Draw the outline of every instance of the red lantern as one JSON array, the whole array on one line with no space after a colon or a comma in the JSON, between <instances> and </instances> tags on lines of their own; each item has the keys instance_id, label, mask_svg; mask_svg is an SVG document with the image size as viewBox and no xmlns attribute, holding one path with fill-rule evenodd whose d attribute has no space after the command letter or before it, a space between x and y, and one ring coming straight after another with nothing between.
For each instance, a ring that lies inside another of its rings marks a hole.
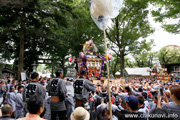
<instances>
[{"instance_id":1,"label":"red lantern","mask_svg":"<svg viewBox=\"0 0 180 120\"><path fill-rule=\"evenodd\" d=\"M109 61L112 57L112 55L110 54L108 54L108 59Z\"/></svg>"},{"instance_id":2,"label":"red lantern","mask_svg":"<svg viewBox=\"0 0 180 120\"><path fill-rule=\"evenodd\" d=\"M173 72L172 74L171 72L171 76L174 76Z\"/></svg>"},{"instance_id":3,"label":"red lantern","mask_svg":"<svg viewBox=\"0 0 180 120\"><path fill-rule=\"evenodd\" d=\"M69 62L72 62L72 57L69 57Z\"/></svg>"}]
</instances>

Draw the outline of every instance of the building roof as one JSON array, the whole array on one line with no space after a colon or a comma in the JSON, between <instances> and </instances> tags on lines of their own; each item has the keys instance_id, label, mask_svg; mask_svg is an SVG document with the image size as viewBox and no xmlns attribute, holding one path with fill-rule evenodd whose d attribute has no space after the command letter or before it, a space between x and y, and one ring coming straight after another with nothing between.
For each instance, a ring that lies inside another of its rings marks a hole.
<instances>
[{"instance_id":1,"label":"building roof","mask_svg":"<svg viewBox=\"0 0 180 120\"><path fill-rule=\"evenodd\" d=\"M115 74L116 75L120 75L120 72L117 71Z\"/></svg>"},{"instance_id":2,"label":"building roof","mask_svg":"<svg viewBox=\"0 0 180 120\"><path fill-rule=\"evenodd\" d=\"M131 75L140 76L149 76L150 75L149 70L151 68L147 67L142 67L144 68L125 68L126 71L128 75L133 76ZM115 75L120 75L120 72L116 72Z\"/></svg>"},{"instance_id":3,"label":"building roof","mask_svg":"<svg viewBox=\"0 0 180 120\"><path fill-rule=\"evenodd\" d=\"M166 46L164 47L171 50L172 49L180 49L180 46L176 45L168 45Z\"/></svg>"},{"instance_id":4,"label":"building roof","mask_svg":"<svg viewBox=\"0 0 180 120\"><path fill-rule=\"evenodd\" d=\"M2 73L13 73L14 74L16 72L11 69L5 67L4 69L3 67Z\"/></svg>"}]
</instances>

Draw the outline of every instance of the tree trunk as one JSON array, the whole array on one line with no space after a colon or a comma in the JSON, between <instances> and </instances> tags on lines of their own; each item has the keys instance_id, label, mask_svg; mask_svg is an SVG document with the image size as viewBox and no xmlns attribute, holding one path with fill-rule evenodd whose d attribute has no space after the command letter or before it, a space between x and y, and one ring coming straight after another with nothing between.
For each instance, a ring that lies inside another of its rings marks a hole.
<instances>
[{"instance_id":1,"label":"tree trunk","mask_svg":"<svg viewBox=\"0 0 180 120\"><path fill-rule=\"evenodd\" d=\"M65 59L63 57L61 62L62 66L61 66L64 71L65 67Z\"/></svg>"},{"instance_id":2,"label":"tree trunk","mask_svg":"<svg viewBox=\"0 0 180 120\"><path fill-rule=\"evenodd\" d=\"M121 77L124 77L124 71L123 73L124 69L124 54L121 50L120 52L121 64L120 70L121 72Z\"/></svg>"},{"instance_id":3,"label":"tree trunk","mask_svg":"<svg viewBox=\"0 0 180 120\"><path fill-rule=\"evenodd\" d=\"M113 75L115 76L117 65L118 61L118 57L117 55L117 59L114 66Z\"/></svg>"},{"instance_id":4,"label":"tree trunk","mask_svg":"<svg viewBox=\"0 0 180 120\"><path fill-rule=\"evenodd\" d=\"M23 14L20 19L21 21L21 26L20 41L20 48L19 52L18 67L18 79L20 82L21 78L21 72L23 71L24 61L24 47L25 33L25 20L24 11Z\"/></svg>"}]
</instances>

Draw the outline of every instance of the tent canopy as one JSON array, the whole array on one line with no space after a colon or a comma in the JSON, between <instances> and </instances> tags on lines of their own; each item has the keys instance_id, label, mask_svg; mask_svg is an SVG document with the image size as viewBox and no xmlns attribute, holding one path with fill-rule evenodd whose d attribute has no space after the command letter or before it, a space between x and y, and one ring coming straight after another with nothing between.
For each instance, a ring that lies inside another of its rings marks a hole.
<instances>
[{"instance_id":1,"label":"tent canopy","mask_svg":"<svg viewBox=\"0 0 180 120\"><path fill-rule=\"evenodd\" d=\"M115 75L120 75L120 72L116 72Z\"/></svg>"}]
</instances>

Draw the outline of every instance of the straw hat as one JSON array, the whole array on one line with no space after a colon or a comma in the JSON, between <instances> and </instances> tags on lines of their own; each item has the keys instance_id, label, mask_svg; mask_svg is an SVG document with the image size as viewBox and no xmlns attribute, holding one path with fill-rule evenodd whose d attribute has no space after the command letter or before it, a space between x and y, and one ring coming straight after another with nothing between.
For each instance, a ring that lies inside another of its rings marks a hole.
<instances>
[{"instance_id":1,"label":"straw hat","mask_svg":"<svg viewBox=\"0 0 180 120\"><path fill-rule=\"evenodd\" d=\"M71 115L71 120L89 120L90 118L89 112L82 107L77 107Z\"/></svg>"}]
</instances>

